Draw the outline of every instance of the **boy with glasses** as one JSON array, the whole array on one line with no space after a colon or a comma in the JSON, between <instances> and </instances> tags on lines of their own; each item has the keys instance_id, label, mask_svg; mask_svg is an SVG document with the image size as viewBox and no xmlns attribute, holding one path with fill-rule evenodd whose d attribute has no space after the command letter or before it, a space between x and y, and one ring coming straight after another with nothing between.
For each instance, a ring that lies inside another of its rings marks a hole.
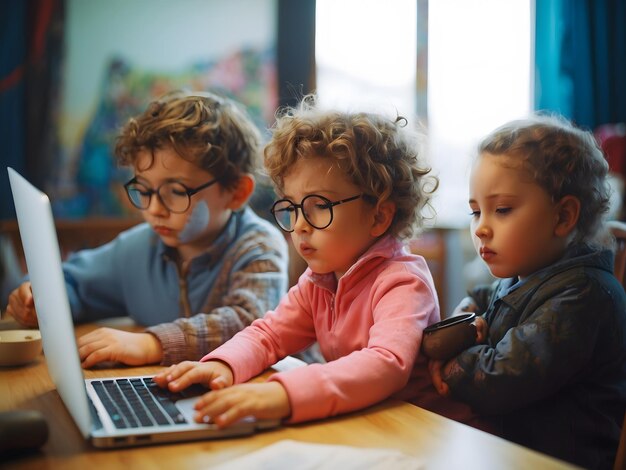
<instances>
[{"instance_id":1,"label":"boy with glasses","mask_svg":"<svg viewBox=\"0 0 626 470\"><path fill-rule=\"evenodd\" d=\"M239 106L231 100L212 94L192 94L174 93L152 103L144 113L128 122L118 138L115 151L119 164L133 167L135 176L124 186L130 202L140 210L145 222L121 234L112 242L95 249L76 252L63 265L74 320L82 322L129 315L137 324L149 326L143 333L131 333L109 328L100 328L79 338L78 345L83 367L88 368L106 360L135 365L155 363L170 364L187 359L199 359L276 305L287 288L287 249L285 239L276 228L256 215L246 204L255 187L254 176L260 143L260 133ZM29 283L25 282L10 295L7 312L24 325L35 326L37 321Z\"/></svg>"}]
</instances>

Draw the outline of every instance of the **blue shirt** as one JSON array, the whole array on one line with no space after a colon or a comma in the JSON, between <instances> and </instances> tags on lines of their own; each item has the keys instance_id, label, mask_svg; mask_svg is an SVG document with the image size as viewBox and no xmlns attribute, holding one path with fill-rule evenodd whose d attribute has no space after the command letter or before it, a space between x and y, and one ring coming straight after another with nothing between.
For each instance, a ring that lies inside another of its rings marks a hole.
<instances>
[{"instance_id":1,"label":"blue shirt","mask_svg":"<svg viewBox=\"0 0 626 470\"><path fill-rule=\"evenodd\" d=\"M129 316L138 324L148 326L147 331L153 334L161 341L164 353L163 364L170 364L185 360L197 360L269 310L275 307L287 288L288 255L286 241L278 229L259 217L250 208L233 214L223 231L208 250L185 264L178 262L176 251L167 247L146 223L141 224L122 233L112 241L98 248L80 251L70 256L63 266L73 317L78 322L93 321L110 317Z\"/></svg>"}]
</instances>

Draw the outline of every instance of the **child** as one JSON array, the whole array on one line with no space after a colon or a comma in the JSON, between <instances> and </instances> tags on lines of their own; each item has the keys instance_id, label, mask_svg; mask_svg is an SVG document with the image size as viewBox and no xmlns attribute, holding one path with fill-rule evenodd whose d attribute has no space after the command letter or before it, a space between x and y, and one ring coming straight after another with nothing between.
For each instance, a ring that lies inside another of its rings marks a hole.
<instances>
[{"instance_id":1,"label":"child","mask_svg":"<svg viewBox=\"0 0 626 470\"><path fill-rule=\"evenodd\" d=\"M119 163L134 168L134 177L124 186L130 201L141 213L146 222L120 234L115 240L98 248L77 252L63 264L73 316L76 321L91 321L128 314L136 323L150 326L142 333L132 333L102 327L79 338L78 345L83 367L87 368L104 361L115 361L131 365L156 363L171 364L187 359L199 359L276 305L287 289L287 249L285 240L279 230L253 213L246 205L255 185L252 174L259 156L260 136L255 126L234 101L210 93L188 95L178 91L152 103L144 113L127 123L118 139L115 151ZM37 325L30 285L27 281L11 294L7 311L23 325Z\"/></svg>"},{"instance_id":2,"label":"child","mask_svg":"<svg viewBox=\"0 0 626 470\"><path fill-rule=\"evenodd\" d=\"M494 276L502 279L491 286L474 290L460 309L484 314L479 324L486 335L485 343L471 347L446 363L434 362L430 364L432 380L439 392L465 402L478 412L491 416L501 435L510 440L587 468L612 468L626 405L626 296L622 287L613 275L613 253L599 246L597 240L608 205L607 164L592 135L557 117L536 116L527 120L513 121L496 130L482 141L470 178L471 230L475 248Z\"/></svg>"},{"instance_id":3,"label":"child","mask_svg":"<svg viewBox=\"0 0 626 470\"><path fill-rule=\"evenodd\" d=\"M197 421L210 419L220 426L226 426L247 415L263 418L287 418L292 423L322 418L363 408L395 394L405 395L412 377L424 327L439 320L439 308L432 277L423 258L408 253L399 237L411 235L414 224L419 225L423 219L421 212L438 183L422 165L418 157L416 143L403 118L392 120L375 114L322 111L315 106L313 97L307 97L297 109L290 109L277 119L272 138L265 150L265 165L281 196L271 209L277 222L291 237L298 252L307 262L308 268L275 309L197 363L187 362L168 368L154 378L159 385L176 392L194 383L206 383L212 390L196 403ZM317 340L326 362L273 374L266 383L242 384L285 356L301 351Z\"/></svg>"}]
</instances>

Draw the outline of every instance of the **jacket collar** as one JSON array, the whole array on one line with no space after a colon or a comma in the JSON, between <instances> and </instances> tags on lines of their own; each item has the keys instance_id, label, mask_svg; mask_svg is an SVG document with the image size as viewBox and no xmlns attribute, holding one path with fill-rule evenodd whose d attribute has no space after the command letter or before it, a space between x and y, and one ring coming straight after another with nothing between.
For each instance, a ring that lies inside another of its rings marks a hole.
<instances>
[{"instance_id":1,"label":"jacket collar","mask_svg":"<svg viewBox=\"0 0 626 470\"><path fill-rule=\"evenodd\" d=\"M533 292L552 277L570 269L583 267L600 269L612 273L613 271L614 255L610 250L606 249L598 251L585 243L571 245L567 248L563 256L559 261L536 272L521 281L517 278L512 278L501 280L496 297L510 304L515 304L531 292Z\"/></svg>"},{"instance_id":2,"label":"jacket collar","mask_svg":"<svg viewBox=\"0 0 626 470\"><path fill-rule=\"evenodd\" d=\"M365 252L364 252L342 277L340 281L343 283L354 276L355 271L359 271L362 266L377 258L384 259L389 259L394 257L405 250L404 244L397 238L391 235L386 235L379 239ZM336 292L338 286L338 282L333 272L320 274L312 272L309 267L307 270L309 280L319 287L323 288L332 292Z\"/></svg>"}]
</instances>

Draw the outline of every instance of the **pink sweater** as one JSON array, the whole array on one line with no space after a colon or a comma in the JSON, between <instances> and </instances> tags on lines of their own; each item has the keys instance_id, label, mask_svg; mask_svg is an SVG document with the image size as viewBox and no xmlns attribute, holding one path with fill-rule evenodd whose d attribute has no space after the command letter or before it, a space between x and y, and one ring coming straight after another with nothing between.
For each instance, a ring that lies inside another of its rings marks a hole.
<instances>
[{"instance_id":1,"label":"pink sweater","mask_svg":"<svg viewBox=\"0 0 626 470\"><path fill-rule=\"evenodd\" d=\"M290 423L327 417L363 408L378 402L399 391L398 397L418 403L420 393L434 394L423 359L414 372L424 327L440 319L439 308L432 277L423 258L409 253L398 239L388 236L375 243L348 271L337 283L333 273L320 275L307 270L274 310L254 322L217 349L205 356L202 360L220 359L230 365L234 373L235 383L245 382L287 355L299 352L317 341L327 363L311 365L272 375L269 379L280 382L287 391L292 412Z\"/></svg>"}]
</instances>

